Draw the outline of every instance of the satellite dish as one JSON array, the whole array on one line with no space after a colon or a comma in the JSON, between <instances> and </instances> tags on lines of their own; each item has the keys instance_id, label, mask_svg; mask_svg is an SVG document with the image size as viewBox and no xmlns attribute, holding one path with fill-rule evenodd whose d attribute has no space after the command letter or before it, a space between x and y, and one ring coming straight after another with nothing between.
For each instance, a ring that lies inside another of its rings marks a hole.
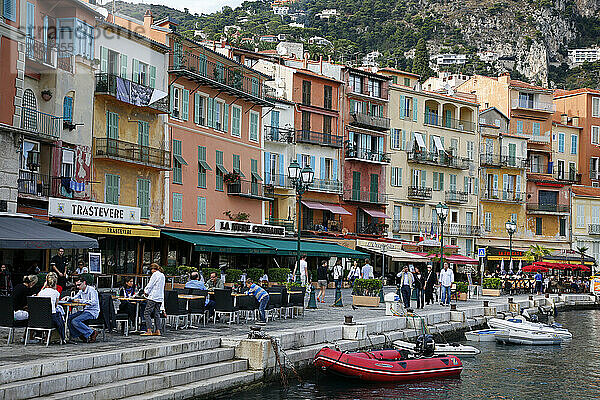
<instances>
[{"instance_id":1,"label":"satellite dish","mask_svg":"<svg viewBox=\"0 0 600 400\"><path fill-rule=\"evenodd\" d=\"M108 17L109 13L109 12L106 8L102 7L97 7L96 10L98 12L102 15L105 20Z\"/></svg>"},{"instance_id":2,"label":"satellite dish","mask_svg":"<svg viewBox=\"0 0 600 400\"><path fill-rule=\"evenodd\" d=\"M280 98L283 98L285 93L284 90L285 89L280 88L276 88L276 96Z\"/></svg>"},{"instance_id":3,"label":"satellite dish","mask_svg":"<svg viewBox=\"0 0 600 400\"><path fill-rule=\"evenodd\" d=\"M288 49L286 47L282 46L281 46L277 48L277 53L282 56L284 56L288 54Z\"/></svg>"}]
</instances>

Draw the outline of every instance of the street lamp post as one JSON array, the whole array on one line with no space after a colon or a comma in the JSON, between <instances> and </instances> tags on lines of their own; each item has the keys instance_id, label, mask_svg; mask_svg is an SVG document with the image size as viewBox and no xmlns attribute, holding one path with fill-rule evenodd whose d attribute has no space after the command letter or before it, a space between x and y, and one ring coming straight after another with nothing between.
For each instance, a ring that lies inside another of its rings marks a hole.
<instances>
[{"instance_id":1,"label":"street lamp post","mask_svg":"<svg viewBox=\"0 0 600 400\"><path fill-rule=\"evenodd\" d=\"M296 263L297 277L300 272L301 237L301 222L302 214L301 203L303 194L313 182L314 176L314 172L310 166L306 166L302 169L296 160L294 160L288 167L288 176L291 183L296 190L297 200L297 246Z\"/></svg>"},{"instance_id":2,"label":"street lamp post","mask_svg":"<svg viewBox=\"0 0 600 400\"><path fill-rule=\"evenodd\" d=\"M443 204L440 202L435 208L436 213L440 222L440 229L441 233L440 244L440 271L442 270L443 266L444 237L443 234L444 223L447 217L449 209L447 205Z\"/></svg>"},{"instance_id":3,"label":"street lamp post","mask_svg":"<svg viewBox=\"0 0 600 400\"><path fill-rule=\"evenodd\" d=\"M510 220L505 223L505 227L509 236L509 268L512 272L513 265L512 264L512 238L517 229L517 226L515 222L511 220Z\"/></svg>"}]
</instances>

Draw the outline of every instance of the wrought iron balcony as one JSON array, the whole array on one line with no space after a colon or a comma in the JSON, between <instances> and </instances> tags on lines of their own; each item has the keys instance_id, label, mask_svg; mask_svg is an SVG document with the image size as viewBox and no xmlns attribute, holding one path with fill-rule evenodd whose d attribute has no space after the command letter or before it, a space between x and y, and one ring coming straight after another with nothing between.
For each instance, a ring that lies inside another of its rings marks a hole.
<instances>
[{"instance_id":1,"label":"wrought iron balcony","mask_svg":"<svg viewBox=\"0 0 600 400\"><path fill-rule=\"evenodd\" d=\"M286 232L293 232L295 223L294 220L288 219L284 219L270 218L267 220L267 224L270 225L277 226L281 226L285 228Z\"/></svg>"},{"instance_id":2,"label":"wrought iron balcony","mask_svg":"<svg viewBox=\"0 0 600 400\"><path fill-rule=\"evenodd\" d=\"M292 144L295 143L295 137L293 129L283 128L271 126L264 126L264 139L267 141L286 143Z\"/></svg>"},{"instance_id":3,"label":"wrought iron balcony","mask_svg":"<svg viewBox=\"0 0 600 400\"><path fill-rule=\"evenodd\" d=\"M43 69L54 69L58 68L68 72L73 72L74 57L71 52L58 48L55 46L48 43L44 43L31 37L27 36L25 42L25 54L28 60L32 61L37 64Z\"/></svg>"},{"instance_id":4,"label":"wrought iron balcony","mask_svg":"<svg viewBox=\"0 0 600 400\"><path fill-rule=\"evenodd\" d=\"M341 194L342 192L342 182L338 180L314 178L313 183L309 186L309 190L313 191L334 193Z\"/></svg>"},{"instance_id":5,"label":"wrought iron balcony","mask_svg":"<svg viewBox=\"0 0 600 400\"><path fill-rule=\"evenodd\" d=\"M580 183L582 177L582 173L577 173L577 171L571 170L569 171L557 171L554 175L555 178L560 181L563 181L571 183Z\"/></svg>"},{"instance_id":6,"label":"wrought iron balcony","mask_svg":"<svg viewBox=\"0 0 600 400\"><path fill-rule=\"evenodd\" d=\"M264 184L259 182L244 180L240 180L236 182L227 183L227 191L228 195L234 195L247 198L259 200L274 200L274 193L273 186Z\"/></svg>"},{"instance_id":7,"label":"wrought iron balcony","mask_svg":"<svg viewBox=\"0 0 600 400\"><path fill-rule=\"evenodd\" d=\"M296 141L299 143L305 143L321 145L334 147L339 148L342 146L342 136L335 135L330 133L326 133L318 132L307 130L296 130Z\"/></svg>"},{"instance_id":8,"label":"wrought iron balcony","mask_svg":"<svg viewBox=\"0 0 600 400\"><path fill-rule=\"evenodd\" d=\"M22 107L21 112L21 128L31 133L39 135L43 137L47 137L55 139L59 139L63 123L63 117L56 116L38 111L30 108Z\"/></svg>"},{"instance_id":9,"label":"wrought iron balcony","mask_svg":"<svg viewBox=\"0 0 600 400\"><path fill-rule=\"evenodd\" d=\"M439 234L441 233L440 228L438 223L432 222L405 220L393 220L392 225L393 231L399 233L416 233ZM457 236L461 235L468 236L479 236L481 232L480 227L475 225L469 225L446 223L444 226L444 235L452 235Z\"/></svg>"},{"instance_id":10,"label":"wrought iron balcony","mask_svg":"<svg viewBox=\"0 0 600 400\"><path fill-rule=\"evenodd\" d=\"M424 123L427 125L437 126L442 128L446 128L464 131L473 132L475 131L475 123L471 121L449 118L445 117L441 117L434 113L429 112L424 114Z\"/></svg>"},{"instance_id":11,"label":"wrought iron balcony","mask_svg":"<svg viewBox=\"0 0 600 400\"><path fill-rule=\"evenodd\" d=\"M96 94L106 94L126 103L142 107L146 107L150 111L156 110L159 113L169 113L169 98L166 96L159 100L149 104L149 102L153 89L147 86L137 83L114 74L106 73L96 74L96 85L95 90ZM138 86L141 90L135 92L137 94L135 97L133 89L125 93L121 93L121 82L131 88Z\"/></svg>"},{"instance_id":12,"label":"wrought iron balcony","mask_svg":"<svg viewBox=\"0 0 600 400\"><path fill-rule=\"evenodd\" d=\"M385 131L390 129L390 119L385 117L375 116L364 113L359 112L355 112L350 114L351 118L350 123L354 125L372 129L377 130Z\"/></svg>"},{"instance_id":13,"label":"wrought iron balcony","mask_svg":"<svg viewBox=\"0 0 600 400\"><path fill-rule=\"evenodd\" d=\"M553 113L557 110L553 103L549 103L530 100L522 99L513 99L511 103L513 109L523 109L539 111Z\"/></svg>"},{"instance_id":14,"label":"wrought iron balcony","mask_svg":"<svg viewBox=\"0 0 600 400\"><path fill-rule=\"evenodd\" d=\"M508 191L504 190L492 189L483 189L481 193L481 200L492 201L510 202L521 203L525 201L525 193L523 192Z\"/></svg>"},{"instance_id":15,"label":"wrought iron balcony","mask_svg":"<svg viewBox=\"0 0 600 400\"><path fill-rule=\"evenodd\" d=\"M276 187L285 188L292 188L293 186L290 181L288 176L284 174L273 174L265 171L264 176L264 184L271 185Z\"/></svg>"},{"instance_id":16,"label":"wrought iron balcony","mask_svg":"<svg viewBox=\"0 0 600 400\"><path fill-rule=\"evenodd\" d=\"M343 199L348 201L352 201L368 203L377 204L388 204L388 196L389 195L377 192L355 190L351 189L348 189L343 191Z\"/></svg>"},{"instance_id":17,"label":"wrought iron balcony","mask_svg":"<svg viewBox=\"0 0 600 400\"><path fill-rule=\"evenodd\" d=\"M464 170L469 169L472 160L465 158L454 156L445 152L412 151L407 153L409 163L410 162L431 165L442 166L450 168L454 168Z\"/></svg>"},{"instance_id":18,"label":"wrought iron balcony","mask_svg":"<svg viewBox=\"0 0 600 400\"><path fill-rule=\"evenodd\" d=\"M469 193L460 191L452 190L450 190L445 192L445 198L446 202L451 203L455 203L459 204L468 203L468 197Z\"/></svg>"},{"instance_id":19,"label":"wrought iron balcony","mask_svg":"<svg viewBox=\"0 0 600 400\"><path fill-rule=\"evenodd\" d=\"M428 187L413 186L409 186L408 189L408 197L414 199L426 200L432 198L432 188Z\"/></svg>"},{"instance_id":20,"label":"wrought iron balcony","mask_svg":"<svg viewBox=\"0 0 600 400\"><path fill-rule=\"evenodd\" d=\"M591 235L600 235L600 224L589 224L588 227L588 234Z\"/></svg>"},{"instance_id":21,"label":"wrought iron balcony","mask_svg":"<svg viewBox=\"0 0 600 400\"><path fill-rule=\"evenodd\" d=\"M72 198L74 193L70 186L71 182L71 177L66 177L54 176L26 170L20 170L18 181L17 179L18 193L21 195L43 197L51 197Z\"/></svg>"},{"instance_id":22,"label":"wrought iron balcony","mask_svg":"<svg viewBox=\"0 0 600 400\"><path fill-rule=\"evenodd\" d=\"M537 213L546 214L562 214L570 212L570 206L567 204L547 204L531 203L527 203L526 207L528 212L533 214Z\"/></svg>"},{"instance_id":23,"label":"wrought iron balcony","mask_svg":"<svg viewBox=\"0 0 600 400\"><path fill-rule=\"evenodd\" d=\"M171 169L171 152L166 150L141 145L134 143L114 139L104 138L94 138L95 147L94 154L96 158L102 158L113 159L152 167L164 170Z\"/></svg>"},{"instance_id":24,"label":"wrought iron balcony","mask_svg":"<svg viewBox=\"0 0 600 400\"><path fill-rule=\"evenodd\" d=\"M528 164L527 159L523 158L503 155L493 154L488 154L484 153L480 155L480 162L482 166L500 167L504 167L521 169L525 169Z\"/></svg>"},{"instance_id":25,"label":"wrought iron balcony","mask_svg":"<svg viewBox=\"0 0 600 400\"><path fill-rule=\"evenodd\" d=\"M346 159L351 159L369 162L378 163L390 163L390 157L389 153L385 153L369 150L359 148L357 149L348 147L345 152Z\"/></svg>"}]
</instances>

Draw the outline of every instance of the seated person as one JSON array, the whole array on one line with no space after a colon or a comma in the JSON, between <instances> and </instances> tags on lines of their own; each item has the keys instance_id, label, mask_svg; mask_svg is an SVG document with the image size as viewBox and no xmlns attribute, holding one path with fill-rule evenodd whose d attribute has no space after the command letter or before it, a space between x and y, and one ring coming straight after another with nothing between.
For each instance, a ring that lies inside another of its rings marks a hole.
<instances>
[{"instance_id":1,"label":"seated person","mask_svg":"<svg viewBox=\"0 0 600 400\"><path fill-rule=\"evenodd\" d=\"M75 272L76 275L80 275L85 273L89 273L89 271L87 267L85 266L83 261L81 260L80 260L76 269Z\"/></svg>"},{"instance_id":2,"label":"seated person","mask_svg":"<svg viewBox=\"0 0 600 400\"><path fill-rule=\"evenodd\" d=\"M259 303L259 316L260 322L257 323L261 325L266 324L266 317L265 310L268 304L270 298L268 293L261 287L253 283L251 279L246 279L247 294L255 296L255 297Z\"/></svg>"},{"instance_id":3,"label":"seated person","mask_svg":"<svg viewBox=\"0 0 600 400\"><path fill-rule=\"evenodd\" d=\"M52 311L52 324L57 330L61 338L61 344L66 343L65 332L65 326L62 314L62 307L56 305L61 293L59 293L56 289L58 277L56 273L51 272L46 275L46 280L42 289L37 295L39 297L46 297L51 299Z\"/></svg>"},{"instance_id":4,"label":"seated person","mask_svg":"<svg viewBox=\"0 0 600 400\"><path fill-rule=\"evenodd\" d=\"M14 312L15 316L15 320L28 320L27 303L27 297L31 295L33 287L37 284L38 280L37 275L31 275L23 277L23 282L15 286L12 293Z\"/></svg>"},{"instance_id":5,"label":"seated person","mask_svg":"<svg viewBox=\"0 0 600 400\"><path fill-rule=\"evenodd\" d=\"M210 275L210 278L207 283L206 286L208 290L215 289L224 289L224 285L223 280L218 278L216 273L212 272Z\"/></svg>"},{"instance_id":6,"label":"seated person","mask_svg":"<svg viewBox=\"0 0 600 400\"><path fill-rule=\"evenodd\" d=\"M265 274L259 279L260 285L267 287L269 282L268 276L269 275Z\"/></svg>"},{"instance_id":7,"label":"seated person","mask_svg":"<svg viewBox=\"0 0 600 400\"><path fill-rule=\"evenodd\" d=\"M203 280L198 279L200 278L198 272L193 271L190 275L190 280L186 283L184 287L187 289L197 289L206 290Z\"/></svg>"},{"instance_id":8,"label":"seated person","mask_svg":"<svg viewBox=\"0 0 600 400\"><path fill-rule=\"evenodd\" d=\"M119 297L130 298L135 297L137 293L137 289L135 286L133 277L128 277L130 278L125 278L123 286L119 290ZM119 306L119 313L125 313L129 315L129 320L134 321L136 317L136 308L138 307L134 302L130 302L125 300L121 300ZM140 309L137 315L141 315L143 312L144 303L139 305Z\"/></svg>"},{"instance_id":9,"label":"seated person","mask_svg":"<svg viewBox=\"0 0 600 400\"><path fill-rule=\"evenodd\" d=\"M71 339L81 338L84 343L92 343L96 341L98 332L85 324L86 321L98 318L100 310L99 299L98 294L95 288L87 284L87 280L88 276L84 274L76 279L75 283L79 291L73 298L65 297L66 300L71 300L82 303L86 305L83 310L70 315L68 323Z\"/></svg>"}]
</instances>

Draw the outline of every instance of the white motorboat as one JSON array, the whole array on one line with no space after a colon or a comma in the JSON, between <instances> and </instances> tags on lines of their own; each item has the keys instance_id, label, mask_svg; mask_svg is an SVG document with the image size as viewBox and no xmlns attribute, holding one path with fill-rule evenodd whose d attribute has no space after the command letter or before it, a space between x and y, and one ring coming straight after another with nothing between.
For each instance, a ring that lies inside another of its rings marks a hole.
<instances>
[{"instance_id":1,"label":"white motorboat","mask_svg":"<svg viewBox=\"0 0 600 400\"><path fill-rule=\"evenodd\" d=\"M471 341L484 342L491 342L495 341L495 334L505 332L497 329L484 329L482 330L477 330L465 332L465 336L467 340Z\"/></svg>"},{"instance_id":2,"label":"white motorboat","mask_svg":"<svg viewBox=\"0 0 600 400\"><path fill-rule=\"evenodd\" d=\"M558 324L547 325L547 324L538 323L527 321L523 316L517 316L517 317L506 319L491 318L488 322L489 327L493 329L542 333L553 334L563 340L572 340L572 335L569 331Z\"/></svg>"},{"instance_id":3,"label":"white motorboat","mask_svg":"<svg viewBox=\"0 0 600 400\"><path fill-rule=\"evenodd\" d=\"M473 357L480 354L480 350L472 346L468 346L456 343L448 344L441 344L435 343L434 354L437 355L454 355L460 357ZM411 353L415 353L415 343L406 342L401 340L397 340L393 342L394 347L399 350L407 350L411 352Z\"/></svg>"},{"instance_id":4,"label":"white motorboat","mask_svg":"<svg viewBox=\"0 0 600 400\"><path fill-rule=\"evenodd\" d=\"M526 345L560 345L564 340L554 333L539 332L516 330L508 330L495 334L495 340L501 343L506 343Z\"/></svg>"}]
</instances>

